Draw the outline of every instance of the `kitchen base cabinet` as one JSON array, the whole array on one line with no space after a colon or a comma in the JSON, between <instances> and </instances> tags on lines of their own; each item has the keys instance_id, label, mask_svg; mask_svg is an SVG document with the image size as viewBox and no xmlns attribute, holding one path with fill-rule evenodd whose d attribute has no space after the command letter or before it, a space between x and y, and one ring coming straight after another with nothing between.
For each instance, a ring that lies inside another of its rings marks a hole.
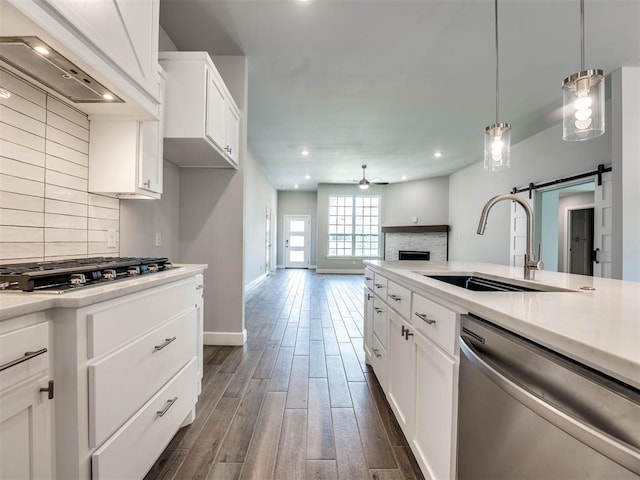
<instances>
[{"instance_id":1,"label":"kitchen base cabinet","mask_svg":"<svg viewBox=\"0 0 640 480\"><path fill-rule=\"evenodd\" d=\"M363 321L364 339L363 341L365 354L365 359L368 364L371 364L373 337L373 327L374 303L373 299L375 297L370 289L365 287L364 290L364 323Z\"/></svg>"},{"instance_id":2,"label":"kitchen base cabinet","mask_svg":"<svg viewBox=\"0 0 640 480\"><path fill-rule=\"evenodd\" d=\"M47 386L49 377L43 376L7 394L0 396L0 479L52 479L52 433L51 429L52 403L40 389Z\"/></svg>"},{"instance_id":3,"label":"kitchen base cabinet","mask_svg":"<svg viewBox=\"0 0 640 480\"><path fill-rule=\"evenodd\" d=\"M415 387L414 346L414 335L409 328L409 324L393 311L389 311L388 316L389 320L388 343L388 383L387 398L406 437L409 438L413 429L414 391Z\"/></svg>"},{"instance_id":4,"label":"kitchen base cabinet","mask_svg":"<svg viewBox=\"0 0 640 480\"><path fill-rule=\"evenodd\" d=\"M202 347L198 314L202 308L201 275L195 275L79 308L58 308L51 311L54 327L56 395L56 477L87 480L112 478L117 479L142 478L180 427L193 421L197 397L200 390L200 351Z\"/></svg>"},{"instance_id":5,"label":"kitchen base cabinet","mask_svg":"<svg viewBox=\"0 0 640 480\"><path fill-rule=\"evenodd\" d=\"M51 343L50 338L51 325L44 311L0 322L0 479L53 479L53 418L54 400L47 395L50 382Z\"/></svg>"},{"instance_id":6,"label":"kitchen base cabinet","mask_svg":"<svg viewBox=\"0 0 640 480\"><path fill-rule=\"evenodd\" d=\"M446 479L455 478L455 460L457 401L456 395L459 363L443 353L430 341L419 335L415 335L415 427L410 441L417 460L426 477L434 479Z\"/></svg>"}]
</instances>

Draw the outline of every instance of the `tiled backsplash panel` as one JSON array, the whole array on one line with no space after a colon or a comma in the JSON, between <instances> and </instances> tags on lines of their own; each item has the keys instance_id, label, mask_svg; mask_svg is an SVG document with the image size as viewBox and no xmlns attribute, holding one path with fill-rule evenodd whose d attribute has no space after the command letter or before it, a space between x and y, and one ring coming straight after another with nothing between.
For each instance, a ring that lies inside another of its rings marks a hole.
<instances>
[{"instance_id":1,"label":"tiled backsplash panel","mask_svg":"<svg viewBox=\"0 0 640 480\"><path fill-rule=\"evenodd\" d=\"M403 233L401 232L393 233L386 233L385 238L385 260L390 261L398 261L398 250L407 250L430 251L430 261L446 261L447 251L447 233L417 233L409 232Z\"/></svg>"},{"instance_id":2,"label":"tiled backsplash panel","mask_svg":"<svg viewBox=\"0 0 640 480\"><path fill-rule=\"evenodd\" d=\"M87 116L37 88L0 69L0 85L13 93L8 99L0 99L0 262L36 261L77 257L118 255L120 246L108 247L108 230L113 229L119 237L119 199L88 193L88 155L90 123Z\"/></svg>"}]
</instances>

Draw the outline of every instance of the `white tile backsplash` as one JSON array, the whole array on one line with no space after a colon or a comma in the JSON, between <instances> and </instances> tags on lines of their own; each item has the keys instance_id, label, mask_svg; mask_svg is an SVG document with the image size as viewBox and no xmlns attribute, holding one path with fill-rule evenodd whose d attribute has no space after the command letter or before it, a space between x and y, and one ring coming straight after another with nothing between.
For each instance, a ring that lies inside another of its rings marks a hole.
<instances>
[{"instance_id":1,"label":"white tile backsplash","mask_svg":"<svg viewBox=\"0 0 640 480\"><path fill-rule=\"evenodd\" d=\"M107 245L107 229L114 229L118 240L120 203L118 199L88 192L88 147L90 123L86 115L35 87L0 70L0 85L12 92L10 99L0 99L0 263L77 258L100 255L110 256L119 255L119 241L113 248Z\"/></svg>"}]
</instances>

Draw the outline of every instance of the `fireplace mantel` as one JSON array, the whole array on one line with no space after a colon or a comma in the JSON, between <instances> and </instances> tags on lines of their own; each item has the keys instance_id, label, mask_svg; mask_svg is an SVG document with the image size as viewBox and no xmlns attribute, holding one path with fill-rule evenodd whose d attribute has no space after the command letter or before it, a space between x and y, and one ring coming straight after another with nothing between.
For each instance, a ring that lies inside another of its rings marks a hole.
<instances>
[{"instance_id":1,"label":"fireplace mantel","mask_svg":"<svg viewBox=\"0 0 640 480\"><path fill-rule=\"evenodd\" d=\"M387 240L386 238L387 234L432 234L430 233L439 234L445 233L446 249L446 259L448 262L448 252L449 240L448 235L449 229L449 225L408 225L404 226L382 226L381 231L383 235L383 245L382 243L383 258L386 259L386 248Z\"/></svg>"}]
</instances>

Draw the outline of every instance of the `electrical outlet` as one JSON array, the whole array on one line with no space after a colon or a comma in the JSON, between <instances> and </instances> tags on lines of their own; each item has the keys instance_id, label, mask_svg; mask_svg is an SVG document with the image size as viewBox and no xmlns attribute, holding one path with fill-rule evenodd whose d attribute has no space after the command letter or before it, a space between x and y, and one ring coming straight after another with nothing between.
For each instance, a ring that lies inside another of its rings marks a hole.
<instances>
[{"instance_id":1,"label":"electrical outlet","mask_svg":"<svg viewBox=\"0 0 640 480\"><path fill-rule=\"evenodd\" d=\"M116 248L117 240L116 234L116 230L114 229L108 229L107 232L107 248Z\"/></svg>"},{"instance_id":2,"label":"electrical outlet","mask_svg":"<svg viewBox=\"0 0 640 480\"><path fill-rule=\"evenodd\" d=\"M156 232L155 237L155 245L156 247L160 247L161 245L161 234L160 232Z\"/></svg>"}]
</instances>

